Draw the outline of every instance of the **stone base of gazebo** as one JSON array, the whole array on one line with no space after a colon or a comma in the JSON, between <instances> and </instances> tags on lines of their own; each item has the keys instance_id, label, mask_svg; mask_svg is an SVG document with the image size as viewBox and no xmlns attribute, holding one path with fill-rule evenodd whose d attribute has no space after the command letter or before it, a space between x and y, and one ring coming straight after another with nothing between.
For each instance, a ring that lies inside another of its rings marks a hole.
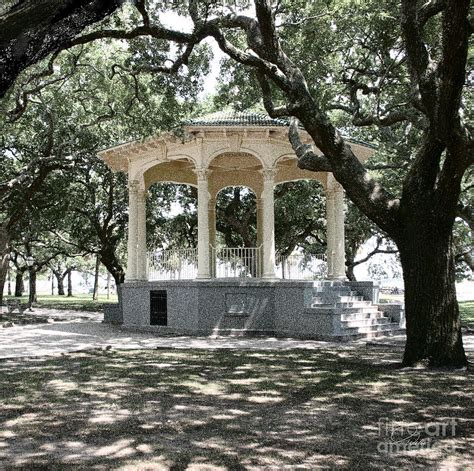
<instances>
[{"instance_id":1,"label":"stone base of gazebo","mask_svg":"<svg viewBox=\"0 0 474 471\"><path fill-rule=\"evenodd\" d=\"M385 315L378 307L378 286L371 282L262 280L258 279L214 279L210 280L178 280L146 282L128 282L121 286L121 306L108 305L105 309L105 321L122 324L123 328L139 330L154 331L160 334L195 335L269 335L322 340L346 340L398 333L403 321L401 306L397 313L392 309L389 315Z\"/></svg>"}]
</instances>

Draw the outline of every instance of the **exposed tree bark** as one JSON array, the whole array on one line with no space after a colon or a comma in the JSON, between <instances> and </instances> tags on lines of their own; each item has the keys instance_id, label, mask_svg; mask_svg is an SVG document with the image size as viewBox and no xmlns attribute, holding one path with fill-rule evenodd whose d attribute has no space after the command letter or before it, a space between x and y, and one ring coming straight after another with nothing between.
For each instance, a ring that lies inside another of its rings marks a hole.
<instances>
[{"instance_id":1,"label":"exposed tree bark","mask_svg":"<svg viewBox=\"0 0 474 471\"><path fill-rule=\"evenodd\" d=\"M96 261L94 275L93 297L93 300L96 301L98 300L99 286L99 278L100 262L100 258L98 254L96 257Z\"/></svg>"},{"instance_id":2,"label":"exposed tree bark","mask_svg":"<svg viewBox=\"0 0 474 471\"><path fill-rule=\"evenodd\" d=\"M35 268L31 266L28 270L29 274L29 301L30 306L37 302L37 272Z\"/></svg>"},{"instance_id":3,"label":"exposed tree bark","mask_svg":"<svg viewBox=\"0 0 474 471\"><path fill-rule=\"evenodd\" d=\"M460 324L458 304L456 298L454 260L450 237L446 240L438 240L423 222L413 223L411 229L417 229L417 236L409 238L398 244L402 263L405 286L405 300L407 339L403 361L404 365L414 365L428 360L431 366L464 366L467 361L463 348Z\"/></svg>"},{"instance_id":4,"label":"exposed tree bark","mask_svg":"<svg viewBox=\"0 0 474 471\"><path fill-rule=\"evenodd\" d=\"M100 255L100 261L106 268L110 272L114 279L116 285L122 284L125 280L125 272L118 259L115 253L115 246L106 245L101 248Z\"/></svg>"},{"instance_id":5,"label":"exposed tree bark","mask_svg":"<svg viewBox=\"0 0 474 471\"><path fill-rule=\"evenodd\" d=\"M66 274L61 272L62 271L54 270L53 271L57 281L57 286L58 294L59 296L63 296L65 295L64 284L64 279Z\"/></svg>"},{"instance_id":6,"label":"exposed tree bark","mask_svg":"<svg viewBox=\"0 0 474 471\"><path fill-rule=\"evenodd\" d=\"M9 263L9 240L10 240L7 228L5 223L0 226L0 306L2 305L3 299L3 294L6 277L7 272Z\"/></svg>"},{"instance_id":7,"label":"exposed tree bark","mask_svg":"<svg viewBox=\"0 0 474 471\"><path fill-rule=\"evenodd\" d=\"M23 295L24 289L24 272L27 270L18 270L17 268L15 278L15 292L14 296L16 297L20 297Z\"/></svg>"},{"instance_id":8,"label":"exposed tree bark","mask_svg":"<svg viewBox=\"0 0 474 471\"><path fill-rule=\"evenodd\" d=\"M9 267L7 269L7 284L8 284L7 288L7 292L8 296L10 296L12 295L11 284L11 271Z\"/></svg>"},{"instance_id":9,"label":"exposed tree bark","mask_svg":"<svg viewBox=\"0 0 474 471\"><path fill-rule=\"evenodd\" d=\"M73 269L69 269L67 272L67 295L68 297L72 297L73 296L72 287L72 273Z\"/></svg>"},{"instance_id":10,"label":"exposed tree bark","mask_svg":"<svg viewBox=\"0 0 474 471\"><path fill-rule=\"evenodd\" d=\"M66 268L63 272L60 266L59 265L57 269L52 269L53 273L57 280L58 291L58 295L63 296L65 295L64 282L64 281L68 276L68 281L69 283L69 278L71 271L75 268L71 267Z\"/></svg>"},{"instance_id":11,"label":"exposed tree bark","mask_svg":"<svg viewBox=\"0 0 474 471\"><path fill-rule=\"evenodd\" d=\"M110 272L107 272L107 299L110 299L110 295L111 281L111 276Z\"/></svg>"},{"instance_id":12,"label":"exposed tree bark","mask_svg":"<svg viewBox=\"0 0 474 471\"><path fill-rule=\"evenodd\" d=\"M22 70L44 58L49 54L58 51L86 27L103 19L123 4L124 0L17 0L5 11L0 11L0 98L4 96Z\"/></svg>"}]
</instances>

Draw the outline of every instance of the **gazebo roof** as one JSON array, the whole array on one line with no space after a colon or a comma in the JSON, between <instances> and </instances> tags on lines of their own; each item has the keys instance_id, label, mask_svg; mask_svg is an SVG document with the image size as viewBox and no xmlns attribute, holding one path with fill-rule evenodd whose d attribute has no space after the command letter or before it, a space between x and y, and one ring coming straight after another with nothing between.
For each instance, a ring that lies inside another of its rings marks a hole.
<instances>
[{"instance_id":1,"label":"gazebo roof","mask_svg":"<svg viewBox=\"0 0 474 471\"><path fill-rule=\"evenodd\" d=\"M184 122L184 126L194 127L203 126L256 127L287 127L289 124L289 120L284 118L279 118L275 119L263 113L248 111L222 111L194 118Z\"/></svg>"}]
</instances>

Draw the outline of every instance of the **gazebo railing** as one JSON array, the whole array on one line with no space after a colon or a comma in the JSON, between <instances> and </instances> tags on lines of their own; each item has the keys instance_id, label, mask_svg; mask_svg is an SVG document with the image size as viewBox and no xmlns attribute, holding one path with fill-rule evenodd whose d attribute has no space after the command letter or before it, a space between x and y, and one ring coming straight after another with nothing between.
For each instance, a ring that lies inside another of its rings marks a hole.
<instances>
[{"instance_id":1,"label":"gazebo railing","mask_svg":"<svg viewBox=\"0 0 474 471\"><path fill-rule=\"evenodd\" d=\"M174 249L151 253L148 256L148 279L151 281L155 280L176 279L193 279L197 277L198 261L197 248L185 248L181 249Z\"/></svg>"},{"instance_id":2,"label":"gazebo railing","mask_svg":"<svg viewBox=\"0 0 474 471\"><path fill-rule=\"evenodd\" d=\"M211 272L215 278L236 278L257 277L261 277L261 247L240 247L230 248L226 247L218 248L211 246Z\"/></svg>"},{"instance_id":3,"label":"gazebo railing","mask_svg":"<svg viewBox=\"0 0 474 471\"><path fill-rule=\"evenodd\" d=\"M327 275L327 261L326 254L317 254L313 255L303 254L294 254L284 257L278 254L275 259L276 267L276 276L283 279L305 280L324 279Z\"/></svg>"},{"instance_id":4,"label":"gazebo railing","mask_svg":"<svg viewBox=\"0 0 474 471\"><path fill-rule=\"evenodd\" d=\"M261 278L262 247L217 247L210 246L210 266L212 277L217 278ZM198 270L198 256L196 248L188 248L184 249L172 249L148 254L148 280L196 279ZM326 254L309 255L305 254L295 254L285 257L276 255L276 276L283 279L308 280L325 278L327 274Z\"/></svg>"}]
</instances>

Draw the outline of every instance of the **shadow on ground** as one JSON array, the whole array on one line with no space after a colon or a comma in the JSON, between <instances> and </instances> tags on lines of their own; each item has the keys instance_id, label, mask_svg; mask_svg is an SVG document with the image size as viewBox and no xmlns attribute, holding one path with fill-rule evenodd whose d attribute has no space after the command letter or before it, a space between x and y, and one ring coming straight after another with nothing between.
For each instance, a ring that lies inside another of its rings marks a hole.
<instances>
[{"instance_id":1,"label":"shadow on ground","mask_svg":"<svg viewBox=\"0 0 474 471\"><path fill-rule=\"evenodd\" d=\"M361 347L353 350L304 350L274 351L188 350L108 351L68 354L58 358L6 360L0 361L0 468L13 466L59 468L76 465L89 469L265 469L332 467L359 469L431 467L469 467L474 462L472 376L469 372L430 371L398 368L399 351Z\"/></svg>"}]
</instances>

